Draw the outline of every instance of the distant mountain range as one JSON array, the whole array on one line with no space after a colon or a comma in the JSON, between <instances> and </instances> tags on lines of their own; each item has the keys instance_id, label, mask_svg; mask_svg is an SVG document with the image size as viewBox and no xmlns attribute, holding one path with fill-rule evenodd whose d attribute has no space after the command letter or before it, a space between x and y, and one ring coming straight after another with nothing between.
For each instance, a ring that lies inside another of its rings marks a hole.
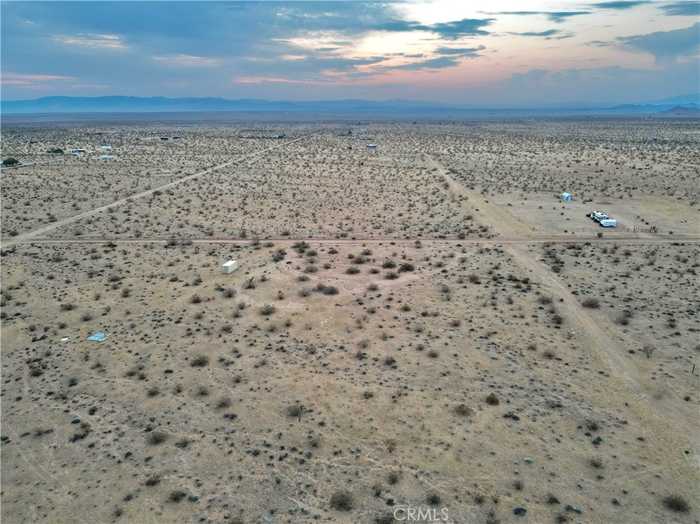
<instances>
[{"instance_id":1,"label":"distant mountain range","mask_svg":"<svg viewBox=\"0 0 700 524\"><path fill-rule=\"evenodd\" d=\"M669 112L690 115L700 110L700 93L640 104L627 104L608 107L596 107L571 105L558 107L524 108L492 108L443 104L427 102L399 100L376 101L351 99L320 101L275 101L256 99L230 99L207 97L195 97L183 98L118 96L84 97L54 96L27 100L4 100L0 102L0 108L3 114L49 113L107 113L182 112L305 112L328 113L367 113L433 115L446 117L474 112L514 113L574 113L633 114Z\"/></svg>"}]
</instances>

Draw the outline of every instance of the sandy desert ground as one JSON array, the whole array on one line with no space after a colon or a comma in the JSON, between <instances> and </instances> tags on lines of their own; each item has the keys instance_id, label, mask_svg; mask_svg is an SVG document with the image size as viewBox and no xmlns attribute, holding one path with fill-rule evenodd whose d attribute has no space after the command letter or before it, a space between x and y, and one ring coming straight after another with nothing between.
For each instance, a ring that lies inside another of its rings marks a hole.
<instances>
[{"instance_id":1,"label":"sandy desert ground","mask_svg":"<svg viewBox=\"0 0 700 524\"><path fill-rule=\"evenodd\" d=\"M182 125L17 126L3 129L2 158L15 157L24 165L2 169L2 431L2 517L4 522L83 522L372 523L409 522L407 510L421 508L423 522L486 523L700 523L700 289L700 122L689 119L561 119L441 123L254 123ZM600 208L620 220L616 230L602 230L585 215ZM221 264L232 258L240 263L236 273L222 274ZM101 143L112 145L111 160L99 160ZM102 343L86 340L98 330L108 335ZM558 199L563 190L575 195L571 203ZM72 147L87 149L79 158L67 153Z\"/></svg>"}]
</instances>

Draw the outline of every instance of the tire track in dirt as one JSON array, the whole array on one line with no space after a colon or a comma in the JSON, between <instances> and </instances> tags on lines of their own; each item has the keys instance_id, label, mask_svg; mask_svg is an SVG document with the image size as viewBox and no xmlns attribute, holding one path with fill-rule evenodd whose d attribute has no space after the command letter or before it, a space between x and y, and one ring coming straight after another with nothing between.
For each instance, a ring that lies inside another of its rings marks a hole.
<instances>
[{"instance_id":1,"label":"tire track in dirt","mask_svg":"<svg viewBox=\"0 0 700 524\"><path fill-rule=\"evenodd\" d=\"M691 449L692 456L686 461L700 482L700 440L694 437L699 431L697 413L693 414L691 406L686 407L678 397L652 399L651 384L642 377L637 366L625 356L628 348L634 347L634 343L628 342L609 320L592 317L568 288L550 269L547 265L529 252L527 244L503 243L502 247L520 267L528 271L531 278L541 283L562 301L558 303L565 317L573 326L582 341L608 368L611 378L619 380L632 395L635 401L630 407L648 423L657 440L671 446L676 450ZM470 207L477 201L481 218L499 235L510 237L523 233L523 227L510 213L489 202L480 203L485 199L476 192L468 190L451 177L445 168L429 156L425 155L427 164L440 170L452 191L467 197ZM639 239L647 242L651 239ZM668 431L672 426L675 431ZM616 337L624 338L622 342Z\"/></svg>"},{"instance_id":2,"label":"tire track in dirt","mask_svg":"<svg viewBox=\"0 0 700 524\"><path fill-rule=\"evenodd\" d=\"M28 232L19 235L9 240L3 242L3 247L6 248L33 238L99 213L125 204L130 201L148 196L160 191L170 189L185 182L190 181L240 162L250 162L271 151L311 137L313 133L302 136L245 156L239 157L162 185L116 200L110 203L57 221Z\"/></svg>"}]
</instances>

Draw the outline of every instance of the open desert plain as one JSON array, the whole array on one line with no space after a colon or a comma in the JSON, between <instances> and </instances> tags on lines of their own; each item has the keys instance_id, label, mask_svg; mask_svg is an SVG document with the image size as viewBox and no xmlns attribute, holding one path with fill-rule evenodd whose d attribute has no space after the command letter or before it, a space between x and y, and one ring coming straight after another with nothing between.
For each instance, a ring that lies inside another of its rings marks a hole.
<instances>
[{"instance_id":1,"label":"open desert plain","mask_svg":"<svg viewBox=\"0 0 700 524\"><path fill-rule=\"evenodd\" d=\"M370 523L419 522L486 523L699 523L700 515L700 121L690 118L566 118L451 122L111 123L4 125L1 157L20 161L1 172L2 210L2 519L9 523ZM597 209L618 220L615 229L603 229L586 215ZM222 265L235 259L239 269L226 274Z\"/></svg>"}]
</instances>

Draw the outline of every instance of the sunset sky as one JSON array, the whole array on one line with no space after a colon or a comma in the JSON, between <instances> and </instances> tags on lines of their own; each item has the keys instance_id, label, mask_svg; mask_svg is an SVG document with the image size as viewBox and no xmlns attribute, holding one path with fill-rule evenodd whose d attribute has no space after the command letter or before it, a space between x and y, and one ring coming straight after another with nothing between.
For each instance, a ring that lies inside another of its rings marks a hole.
<instances>
[{"instance_id":1,"label":"sunset sky","mask_svg":"<svg viewBox=\"0 0 700 524\"><path fill-rule=\"evenodd\" d=\"M72 2L2 2L2 97L7 100L56 95L206 96L295 100L314 100L348 98L421 100L468 105L507 106L640 102L700 92L700 1L605 1L601 2L505 0L449 1L425 1L397 2Z\"/></svg>"}]
</instances>

